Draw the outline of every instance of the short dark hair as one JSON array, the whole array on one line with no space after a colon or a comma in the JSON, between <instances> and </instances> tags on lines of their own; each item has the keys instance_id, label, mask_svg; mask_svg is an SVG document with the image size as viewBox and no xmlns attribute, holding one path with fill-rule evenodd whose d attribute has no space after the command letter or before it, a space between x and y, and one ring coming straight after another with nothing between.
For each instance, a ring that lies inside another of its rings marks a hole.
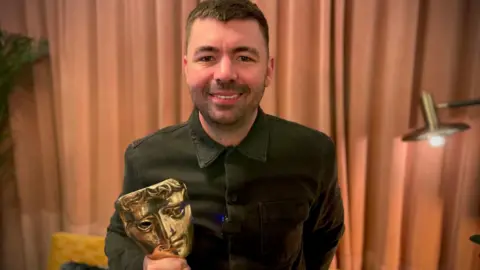
<instances>
[{"instance_id":1,"label":"short dark hair","mask_svg":"<svg viewBox=\"0 0 480 270\"><path fill-rule=\"evenodd\" d=\"M186 26L186 49L188 46L191 29L194 22L197 19L211 18L223 22L227 22L231 20L245 20L252 19L257 21L266 43L267 53L269 49L269 30L267 21L262 11L258 7L257 5L249 0L206 0L199 3L190 13L187 19Z\"/></svg>"}]
</instances>

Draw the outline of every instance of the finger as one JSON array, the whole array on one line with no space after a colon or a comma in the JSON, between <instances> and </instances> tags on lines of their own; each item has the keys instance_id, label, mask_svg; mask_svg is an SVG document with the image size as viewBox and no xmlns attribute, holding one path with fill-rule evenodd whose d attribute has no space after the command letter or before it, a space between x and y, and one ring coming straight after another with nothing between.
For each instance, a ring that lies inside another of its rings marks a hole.
<instances>
[{"instance_id":1,"label":"finger","mask_svg":"<svg viewBox=\"0 0 480 270\"><path fill-rule=\"evenodd\" d=\"M186 261L184 260L183 260L181 265L181 269L184 270L190 270L190 268Z\"/></svg>"},{"instance_id":2,"label":"finger","mask_svg":"<svg viewBox=\"0 0 480 270\"><path fill-rule=\"evenodd\" d=\"M149 265L154 268L151 269L163 269L161 270L170 269L181 270L186 269L190 269L187 267L189 267L187 263L184 259L176 258L162 258L164 259L156 260L151 260L149 264Z\"/></svg>"},{"instance_id":3,"label":"finger","mask_svg":"<svg viewBox=\"0 0 480 270\"><path fill-rule=\"evenodd\" d=\"M182 270L191 270L187 263L185 262L183 262L180 268Z\"/></svg>"},{"instance_id":4,"label":"finger","mask_svg":"<svg viewBox=\"0 0 480 270\"><path fill-rule=\"evenodd\" d=\"M157 248L153 249L155 250L149 255L147 255L148 258L152 260L158 260L166 258L180 258L179 256L164 250L160 250L158 246Z\"/></svg>"}]
</instances>

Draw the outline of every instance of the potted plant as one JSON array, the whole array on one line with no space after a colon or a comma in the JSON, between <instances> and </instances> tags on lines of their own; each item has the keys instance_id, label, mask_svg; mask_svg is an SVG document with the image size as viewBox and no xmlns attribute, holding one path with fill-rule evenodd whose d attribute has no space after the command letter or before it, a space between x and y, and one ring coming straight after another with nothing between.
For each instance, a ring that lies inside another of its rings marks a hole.
<instances>
[{"instance_id":1,"label":"potted plant","mask_svg":"<svg viewBox=\"0 0 480 270\"><path fill-rule=\"evenodd\" d=\"M48 45L45 39L36 39L23 35L6 31L0 28L0 203L2 200L2 193L5 189L7 182L13 180L15 174L13 165L13 147L10 129L9 100L9 96L18 86L30 81L32 68L35 62L48 55ZM2 217L2 210L0 207L0 220Z\"/></svg>"},{"instance_id":2,"label":"potted plant","mask_svg":"<svg viewBox=\"0 0 480 270\"><path fill-rule=\"evenodd\" d=\"M30 37L14 33L10 33L1 29L0 30L0 129L1 131L0 140L9 134L4 132L9 123L8 120L8 99L10 94L19 82L23 74L31 68L34 63L48 54L48 45L45 39L37 40Z\"/></svg>"}]
</instances>

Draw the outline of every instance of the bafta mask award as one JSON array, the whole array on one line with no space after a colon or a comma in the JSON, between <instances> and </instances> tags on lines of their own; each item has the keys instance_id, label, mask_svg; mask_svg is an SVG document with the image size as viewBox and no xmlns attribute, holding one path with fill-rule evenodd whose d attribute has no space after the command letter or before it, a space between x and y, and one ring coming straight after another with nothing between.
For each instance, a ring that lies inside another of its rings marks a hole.
<instances>
[{"instance_id":1,"label":"bafta mask award","mask_svg":"<svg viewBox=\"0 0 480 270\"><path fill-rule=\"evenodd\" d=\"M167 179L159 183L124 195L123 195L116 200L115 207L119 214L124 226L126 233L146 254L151 259L159 259L167 257L179 257L184 258L190 253L193 239L193 229L191 208L188 202L188 198L186 185L174 179Z\"/></svg>"}]
</instances>

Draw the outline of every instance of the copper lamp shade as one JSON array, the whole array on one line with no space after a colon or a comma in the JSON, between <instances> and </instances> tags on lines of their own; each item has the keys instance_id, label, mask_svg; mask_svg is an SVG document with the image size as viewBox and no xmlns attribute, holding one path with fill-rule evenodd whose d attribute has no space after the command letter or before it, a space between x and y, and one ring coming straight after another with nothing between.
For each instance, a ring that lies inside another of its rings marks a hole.
<instances>
[{"instance_id":1,"label":"copper lamp shade","mask_svg":"<svg viewBox=\"0 0 480 270\"><path fill-rule=\"evenodd\" d=\"M429 140L432 146L441 146L444 142L444 137L460 132L464 131L470 128L469 125L462 123L442 123L438 120L437 113L437 109L446 108L456 108L468 106L480 105L480 98L475 99L444 103L442 104L435 104L431 95L427 93L423 92L421 98L421 102L422 114L425 122L425 126L410 132L402 137L402 141L412 141ZM476 234L471 236L470 239L472 242L480 245L480 235Z\"/></svg>"},{"instance_id":2,"label":"copper lamp shade","mask_svg":"<svg viewBox=\"0 0 480 270\"><path fill-rule=\"evenodd\" d=\"M437 115L436 106L431 95L427 93L422 93L421 100L421 105L423 117L425 122L425 126L410 132L402 137L402 141L412 141L429 140L436 137L445 137L451 135L455 133L464 131L470 128L470 126L466 124L462 123L443 123L439 122Z\"/></svg>"}]
</instances>

